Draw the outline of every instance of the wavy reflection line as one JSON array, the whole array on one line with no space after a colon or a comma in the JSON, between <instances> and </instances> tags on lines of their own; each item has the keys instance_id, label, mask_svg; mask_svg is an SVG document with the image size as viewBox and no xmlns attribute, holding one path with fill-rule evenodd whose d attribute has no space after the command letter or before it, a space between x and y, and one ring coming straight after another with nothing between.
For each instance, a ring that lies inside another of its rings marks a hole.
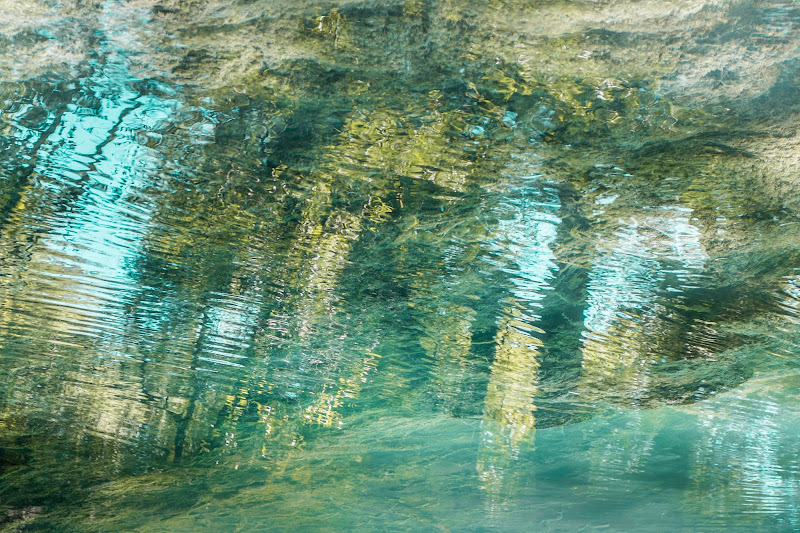
<instances>
[{"instance_id":1,"label":"wavy reflection line","mask_svg":"<svg viewBox=\"0 0 800 533\"><path fill-rule=\"evenodd\" d=\"M616 402L637 404L647 395L653 343L661 329L669 327L663 322L664 311L658 301L658 292L665 287L666 279L662 266L664 261L678 261L683 270L678 274L676 286L671 288L679 291L691 284L705 265L707 256L701 243L699 230L690 223L685 208L666 208L626 221L622 221L608 252L593 266L589 274L587 306L585 312L582 354L583 373L577 392L588 396L589 402L604 396Z\"/></svg>"},{"instance_id":2,"label":"wavy reflection line","mask_svg":"<svg viewBox=\"0 0 800 533\"><path fill-rule=\"evenodd\" d=\"M540 176L522 178L526 184L503 191L508 200L498 209L499 222L495 236L490 245L496 255L496 261L510 278L510 302L499 321L495 344L495 357L491 367L482 420L477 469L486 497L487 508L491 514L502 510L513 492L514 462L518 456L522 443L532 441L536 423L535 415L539 359L540 335L544 333L537 325L541 318L538 311L557 269L551 248L556 241L560 201L555 190L542 183Z\"/></svg>"},{"instance_id":3,"label":"wavy reflection line","mask_svg":"<svg viewBox=\"0 0 800 533\"><path fill-rule=\"evenodd\" d=\"M127 311L125 293L136 284L129 270L129 262L140 253L142 235L150 215L146 208L129 204L131 197L146 187L159 164L153 151L137 143L136 132L157 127L145 112L155 107L169 114L178 104L130 89L137 79L128 74L128 64L117 41L118 25L123 23L116 11L118 2L106 2L101 9L97 58L90 61L90 74L79 82L82 88L49 129L38 148L35 167L36 183L25 192L28 202L18 205L15 222L20 225L46 225L49 229L29 251L25 265L15 275L27 283L6 300L6 308L24 310L30 307L28 328L44 323L53 337L53 354L61 333L77 347L95 346L100 358L80 358L73 367L63 369L67 379L60 383L62 402L77 413L85 431L124 442L140 437L140 425L152 415L140 392L143 386L135 379L124 379L124 361L132 349L121 337L120 321ZM46 204L55 197L62 202L72 197L68 209ZM36 206L35 192L40 193L42 205Z\"/></svg>"},{"instance_id":4,"label":"wavy reflection line","mask_svg":"<svg viewBox=\"0 0 800 533\"><path fill-rule=\"evenodd\" d=\"M708 404L698 404L697 421L700 438L694 450L692 471L693 485L687 496L689 505L712 523L727 524L734 519L757 524L769 516L787 516L795 528L800 522L796 509L798 490L798 467L796 455L783 452L787 446L792 447L785 425L787 415L776 394L780 394L780 388L757 387L735 390ZM797 376L787 378L790 386L797 383Z\"/></svg>"}]
</instances>

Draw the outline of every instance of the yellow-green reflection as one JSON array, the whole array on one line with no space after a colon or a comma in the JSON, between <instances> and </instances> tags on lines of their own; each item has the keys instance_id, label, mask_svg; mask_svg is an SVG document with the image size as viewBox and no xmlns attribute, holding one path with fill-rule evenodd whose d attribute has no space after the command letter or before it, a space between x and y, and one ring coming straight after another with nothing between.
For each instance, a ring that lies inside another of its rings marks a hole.
<instances>
[{"instance_id":1,"label":"yellow-green reflection","mask_svg":"<svg viewBox=\"0 0 800 533\"><path fill-rule=\"evenodd\" d=\"M527 176L513 173L508 177L507 202L498 213L501 219L491 240L510 277L512 298L499 319L495 343L495 351L484 406L481 444L479 449L477 467L480 479L487 493L487 507L492 512L502 509L515 492L514 485L517 480L514 463L519 454L522 443L532 442L536 428L535 401L539 376L541 337L546 332L537 326L539 308L556 270L552 248L555 240L558 220L559 198L541 176Z\"/></svg>"},{"instance_id":2,"label":"yellow-green reflection","mask_svg":"<svg viewBox=\"0 0 800 533\"><path fill-rule=\"evenodd\" d=\"M513 482L516 476L514 461L517 457L522 443L532 442L536 427L535 410L536 381L539 364L537 360L537 340L518 328L530 329L525 325L510 319L500 324L494 362L491 368L491 376L484 404L484 414L481 427L482 434L478 456L477 471L483 487L487 494L487 506L490 513L504 508L514 491Z\"/></svg>"}]
</instances>

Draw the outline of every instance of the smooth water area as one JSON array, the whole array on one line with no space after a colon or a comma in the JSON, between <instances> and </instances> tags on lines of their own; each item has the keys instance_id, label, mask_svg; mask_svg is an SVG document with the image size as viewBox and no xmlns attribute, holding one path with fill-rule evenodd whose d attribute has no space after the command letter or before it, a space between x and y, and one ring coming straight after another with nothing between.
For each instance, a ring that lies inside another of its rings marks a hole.
<instances>
[{"instance_id":1,"label":"smooth water area","mask_svg":"<svg viewBox=\"0 0 800 533\"><path fill-rule=\"evenodd\" d=\"M146 0L0 2L0 241L0 531L800 531L800 135L800 9L795 2L491 2L478 6L456 0L336 3Z\"/></svg>"}]
</instances>

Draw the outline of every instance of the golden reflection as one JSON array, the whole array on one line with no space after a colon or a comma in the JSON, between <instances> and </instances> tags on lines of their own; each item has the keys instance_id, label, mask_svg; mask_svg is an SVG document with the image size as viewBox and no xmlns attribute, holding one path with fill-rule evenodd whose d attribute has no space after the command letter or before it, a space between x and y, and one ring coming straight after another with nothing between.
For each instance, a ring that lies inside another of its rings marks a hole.
<instances>
[{"instance_id":1,"label":"golden reflection","mask_svg":"<svg viewBox=\"0 0 800 533\"><path fill-rule=\"evenodd\" d=\"M352 245L360 233L362 221L355 215L343 211L330 215L324 226L307 219L302 225L297 240L297 251L307 259L305 265L298 263L303 281L299 289L302 298L294 311L298 321L298 332L300 339L313 334L315 324L324 316L329 316L335 313L334 304L336 300L335 290L338 279L347 264L347 256Z\"/></svg>"},{"instance_id":2,"label":"golden reflection","mask_svg":"<svg viewBox=\"0 0 800 533\"><path fill-rule=\"evenodd\" d=\"M642 319L638 318L618 319L613 327L600 333L596 332L587 332L583 340L583 346L581 350L583 371L579 392L588 395L587 401L599 396L613 397L622 402L634 401L648 392L650 360L645 359L653 340L648 334L653 332ZM650 326L657 327L657 323Z\"/></svg>"},{"instance_id":3,"label":"golden reflection","mask_svg":"<svg viewBox=\"0 0 800 533\"><path fill-rule=\"evenodd\" d=\"M536 420L534 413L536 409L535 398L537 391L536 383L539 366L538 351L541 341L527 333L532 327L516 319L521 313L514 308L500 325L496 339L496 350L484 405L484 412L481 426L482 432L479 448L477 468L480 480L487 493L487 502L490 512L499 511L504 507L506 498L513 494L513 463L518 456L521 444L533 442Z\"/></svg>"},{"instance_id":4,"label":"golden reflection","mask_svg":"<svg viewBox=\"0 0 800 533\"><path fill-rule=\"evenodd\" d=\"M295 289L294 326L278 335L286 342L311 342L321 325L329 323L337 313L335 292L352 247L366 229L373 231L391 221L403 204L396 175L431 181L449 190L462 191L473 167L452 141L453 132L464 131L464 114L461 110L441 111L440 93L433 91L424 104L400 111L389 106L376 108L369 112L355 110L344 122L335 142L325 148L319 170L312 173L311 194L303 196L303 217L287 263L298 268L287 280ZM444 403L451 408L466 371L463 367L470 350L470 323L475 312L462 306L438 306L425 327L428 334L421 342L433 356L439 369L436 373ZM302 421L325 426L339 426L342 422L341 408L345 399L356 399L370 374L376 370L376 355L368 348L365 355L355 358L345 369L326 376L319 390L309 391L314 398L305 404ZM343 186L364 198L364 207L356 211L332 206ZM347 355L327 354L315 354L330 365ZM416 6L412 1L407 7L413 11ZM398 202L388 203L393 196ZM293 341L292 330L297 331Z\"/></svg>"},{"instance_id":5,"label":"golden reflection","mask_svg":"<svg viewBox=\"0 0 800 533\"><path fill-rule=\"evenodd\" d=\"M370 374L377 371L377 360L382 356L367 350L365 359L356 362L350 372L343 372L344 376L339 378L338 383L330 385L326 384L318 394L315 402L307 407L304 415L307 422L327 427L335 426L342 427L342 414L336 410L342 407L347 399L353 400L357 398L364 385L368 380Z\"/></svg>"},{"instance_id":6,"label":"golden reflection","mask_svg":"<svg viewBox=\"0 0 800 533\"><path fill-rule=\"evenodd\" d=\"M458 410L462 397L462 389L466 386L471 370L469 365L472 342L472 325L476 314L473 309L451 303L447 305L443 303L432 310L423 321L424 334L420 339L420 343L426 353L434 362L434 393L437 398L437 403L443 411L451 413Z\"/></svg>"},{"instance_id":7,"label":"golden reflection","mask_svg":"<svg viewBox=\"0 0 800 533\"><path fill-rule=\"evenodd\" d=\"M347 135L349 148L340 155L342 164L338 172L352 174L355 179L364 179L364 166L369 169L389 171L394 175L406 176L431 181L442 187L456 191L462 191L471 169L470 163L464 160L464 154L457 149L459 143L453 143L451 133L466 130L465 114L459 110L443 111L438 109L440 93L434 91L429 94L429 105L407 110L397 110L385 109L362 113L348 119L343 129L343 135Z\"/></svg>"},{"instance_id":8,"label":"golden reflection","mask_svg":"<svg viewBox=\"0 0 800 533\"><path fill-rule=\"evenodd\" d=\"M302 423L327 427L341 427L343 423L342 408L359 396L365 383L376 370L379 356L369 348L360 356L349 353L355 348L346 343L336 343L332 346L316 346L322 330L328 331L339 315L337 289L352 248L366 228L373 230L391 220L395 208L384 199L393 196L395 181L386 178L364 180L364 166L383 172L398 165L397 154L403 159L407 150L399 149L409 136L402 126L403 115L386 111L384 117L377 116L368 121L352 116L346 120L335 142L323 149L320 166L306 177L301 176L298 197L302 202L302 217L281 268L283 284L291 289L287 294L288 307L276 309L267 320L262 334L253 343L269 352L275 347L299 353L308 374L316 385L312 388L282 393L298 397L299 405L293 406L270 401L256 406L264 429L264 440L258 455L266 457L280 449L296 448L304 441ZM267 395L286 385L278 383L267 367L259 365L251 371L250 383L264 382ZM229 395L227 402L230 415L225 427L234 428L237 415L249 401L240 395ZM363 206L335 205L343 185L366 200ZM287 172L285 167L277 171L279 176ZM424 158L433 160L432 152Z\"/></svg>"}]
</instances>

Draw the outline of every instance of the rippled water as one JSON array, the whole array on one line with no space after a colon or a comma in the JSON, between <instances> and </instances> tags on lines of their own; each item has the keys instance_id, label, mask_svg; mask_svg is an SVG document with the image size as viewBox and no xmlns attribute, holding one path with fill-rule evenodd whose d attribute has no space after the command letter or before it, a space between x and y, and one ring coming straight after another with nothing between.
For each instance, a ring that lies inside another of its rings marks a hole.
<instances>
[{"instance_id":1,"label":"rippled water","mask_svg":"<svg viewBox=\"0 0 800 533\"><path fill-rule=\"evenodd\" d=\"M308 7L303 3L211 2L205 7L168 1L25 2L9 4L0 26L0 372L0 531L795 531L800 529L800 368L800 250L797 184L798 8L791 2L710 3L706 6L586 2L542 6L519 2L477 7L450 0Z\"/></svg>"}]
</instances>

